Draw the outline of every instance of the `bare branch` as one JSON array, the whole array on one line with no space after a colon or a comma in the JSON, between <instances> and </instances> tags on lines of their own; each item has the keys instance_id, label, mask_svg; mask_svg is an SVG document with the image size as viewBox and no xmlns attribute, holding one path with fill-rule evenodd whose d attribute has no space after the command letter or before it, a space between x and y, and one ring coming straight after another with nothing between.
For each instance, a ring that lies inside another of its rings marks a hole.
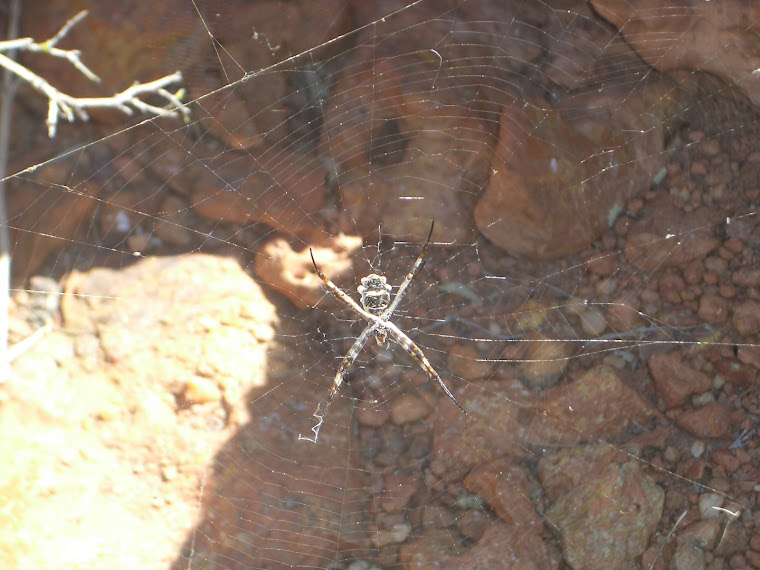
<instances>
[{"instance_id":1,"label":"bare branch","mask_svg":"<svg viewBox=\"0 0 760 570\"><path fill-rule=\"evenodd\" d=\"M87 109L108 108L117 110L127 115L133 115L133 109L143 113L158 116L176 118L189 116L189 110L181 101L185 90L180 90L175 93L169 92L165 87L183 81L180 71L145 84L136 83L122 92L110 97L88 98L78 98L63 93L54 87L46 80L2 53L14 49L35 53L42 53L67 60L88 79L94 82L100 82L100 78L82 63L80 50L64 50L55 46L78 23L87 15L87 11L82 11L67 21L61 29L50 39L42 43L36 43L31 37L14 40L0 41L0 66L19 77L50 100L47 118L48 132L50 139L55 136L59 117L63 116L68 122L73 122L78 118L83 121L89 120ZM147 103L138 97L153 94L158 95L168 102L165 106L159 107Z\"/></svg>"},{"instance_id":2,"label":"bare branch","mask_svg":"<svg viewBox=\"0 0 760 570\"><path fill-rule=\"evenodd\" d=\"M60 30L51 38L42 44L53 48L59 41L65 37L72 28L87 16L88 12L89 11L83 10L68 20Z\"/></svg>"}]
</instances>

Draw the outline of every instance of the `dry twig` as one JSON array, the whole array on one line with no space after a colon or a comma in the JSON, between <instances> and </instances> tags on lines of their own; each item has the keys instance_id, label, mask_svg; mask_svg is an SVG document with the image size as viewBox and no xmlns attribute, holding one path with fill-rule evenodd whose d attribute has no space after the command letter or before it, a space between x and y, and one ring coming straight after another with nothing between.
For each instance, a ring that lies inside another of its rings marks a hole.
<instances>
[{"instance_id":1,"label":"dry twig","mask_svg":"<svg viewBox=\"0 0 760 570\"><path fill-rule=\"evenodd\" d=\"M80 50L64 50L55 46L79 22L87 15L87 11L82 11L68 21L53 37L42 43L37 43L31 38L12 39L0 42L0 66L19 77L48 98L49 102L47 121L49 138L55 137L59 117L63 115L69 122L73 122L78 118L83 121L89 120L87 109L108 108L117 110L127 115L133 115L133 109L147 114L176 118L189 116L189 109L180 101L185 94L182 88L174 94L166 90L168 86L182 81L182 76L180 72L143 84L138 82L120 93L110 97L84 98L74 97L61 92L41 77L1 52L12 50L18 50L36 53L43 53L66 60L93 82L99 82L100 78L80 60ZM165 99L168 103L163 107L148 104L138 97L151 94L155 94Z\"/></svg>"}]
</instances>

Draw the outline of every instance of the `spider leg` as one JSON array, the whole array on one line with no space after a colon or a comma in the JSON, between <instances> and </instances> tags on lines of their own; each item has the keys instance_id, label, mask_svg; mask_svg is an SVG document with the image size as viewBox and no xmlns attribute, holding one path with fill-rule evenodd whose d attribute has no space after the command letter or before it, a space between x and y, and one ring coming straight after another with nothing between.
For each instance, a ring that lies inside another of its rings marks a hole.
<instances>
[{"instance_id":1,"label":"spider leg","mask_svg":"<svg viewBox=\"0 0 760 570\"><path fill-rule=\"evenodd\" d=\"M319 420L317 424L311 429L314 434L313 438L304 437L300 433L297 439L311 441L315 444L328 409L332 401L341 388L345 376L353 364L364 345L382 323L380 322L375 322L366 328L353 344L343 359L335 376L330 391L323 401L319 403L313 415L313 417ZM373 319L379 319L377 318L372 315Z\"/></svg>"},{"instance_id":2,"label":"spider leg","mask_svg":"<svg viewBox=\"0 0 760 570\"><path fill-rule=\"evenodd\" d=\"M426 373L430 380L435 381L444 392L456 405L460 410L466 414L466 412L445 384L439 375L429 362L419 347L405 334L395 325L390 322L386 322L385 327L390 334L391 338L407 351L407 352L419 365Z\"/></svg>"},{"instance_id":3,"label":"spider leg","mask_svg":"<svg viewBox=\"0 0 760 570\"><path fill-rule=\"evenodd\" d=\"M426 241L418 257L404 280L399 287L397 292L392 302L380 317L386 320L389 319L405 294L408 287L416 274L420 269L423 266L428 247L434 228L434 221L433 221Z\"/></svg>"},{"instance_id":4,"label":"spider leg","mask_svg":"<svg viewBox=\"0 0 760 570\"><path fill-rule=\"evenodd\" d=\"M379 317L373 315L364 309L349 296L345 293L336 285L320 270L315 261L311 247L310 249L310 254L316 273L324 283L330 292L371 323L377 324Z\"/></svg>"}]
</instances>

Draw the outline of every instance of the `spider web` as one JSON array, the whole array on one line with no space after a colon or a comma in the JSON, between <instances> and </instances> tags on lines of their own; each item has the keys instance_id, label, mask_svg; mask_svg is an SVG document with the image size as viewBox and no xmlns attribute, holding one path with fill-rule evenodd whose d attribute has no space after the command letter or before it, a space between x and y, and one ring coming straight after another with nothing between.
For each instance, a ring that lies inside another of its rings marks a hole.
<instances>
[{"instance_id":1,"label":"spider web","mask_svg":"<svg viewBox=\"0 0 760 570\"><path fill-rule=\"evenodd\" d=\"M42 329L46 335L14 362L11 379L2 386L6 426L29 424L5 443L18 461L4 493L14 498L0 523L9 538L0 550L10 566L204 569L306 567L583 568L760 567L757 540L757 386L759 321L757 129L751 65L739 74L734 59L695 43L713 8L665 4L638 13L612 3L471 1L259 3L179 1L122 14L99 2L69 42L85 55L102 52L104 88L181 70L188 90L189 122L140 117L127 126L105 113L90 124L61 125L56 140L45 139L44 106L32 91L19 92L8 199L17 287L13 292L11 334L18 342ZM366 343L329 410L316 442L302 441L344 355L368 324L329 295L311 268L310 246L321 269L355 300L361 276L384 274L396 292L418 255L433 218L436 226L425 263L391 320L419 346L468 413L462 414L399 345ZM28 2L22 34L49 38L71 14ZM80 85L60 64L33 61L65 84ZM747 15L736 32L751 33L755 22ZM34 526L38 520L55 520L46 531Z\"/></svg>"}]
</instances>

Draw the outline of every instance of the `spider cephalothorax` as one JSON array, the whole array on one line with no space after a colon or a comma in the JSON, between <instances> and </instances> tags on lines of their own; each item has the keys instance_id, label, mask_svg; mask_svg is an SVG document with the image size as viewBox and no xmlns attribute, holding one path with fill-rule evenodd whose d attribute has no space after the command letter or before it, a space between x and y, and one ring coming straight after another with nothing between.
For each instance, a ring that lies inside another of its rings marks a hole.
<instances>
[{"instance_id":1,"label":"spider cephalothorax","mask_svg":"<svg viewBox=\"0 0 760 570\"><path fill-rule=\"evenodd\" d=\"M462 411L466 413L417 345L390 320L415 275L422 266L434 227L433 222L426 242L411 269L399 287L395 296L391 302L392 287L383 275L371 274L361 279L361 284L357 289L360 295L360 305L324 275L317 265L312 252L310 251L315 271L331 293L335 295L356 313L366 319L369 323L344 357L334 378L332 387L324 401L319 404L313 415L319 422L312 428L313 438L305 437L299 434L299 439L316 442L329 405L341 386L345 376L370 336L374 336L379 345L383 345L388 337L402 347L419 365L426 373Z\"/></svg>"}]
</instances>

